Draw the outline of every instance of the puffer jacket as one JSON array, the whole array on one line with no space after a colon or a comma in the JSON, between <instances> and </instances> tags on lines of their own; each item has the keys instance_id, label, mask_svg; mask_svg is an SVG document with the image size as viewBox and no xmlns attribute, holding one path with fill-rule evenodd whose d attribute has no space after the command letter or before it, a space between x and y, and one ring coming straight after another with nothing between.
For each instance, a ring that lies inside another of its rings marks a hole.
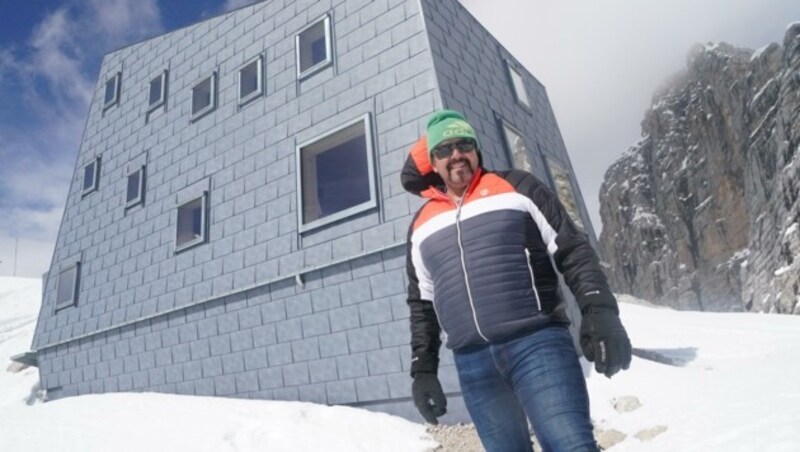
<instances>
[{"instance_id":1,"label":"puffer jacket","mask_svg":"<svg viewBox=\"0 0 800 452\"><path fill-rule=\"evenodd\" d=\"M454 202L445 194L442 179L431 169L424 137L413 146L401 174L402 184L407 191L428 199L417 213L409 227L407 249L408 294L412 339L412 375L416 372L437 372L441 329L446 333L448 347L456 350L476 345L501 342L531 332L554 323L569 323L559 291L559 281L553 263L563 275L583 311L592 306L617 310L616 301L610 291L596 254L590 245L585 234L578 230L554 194L541 182L529 173L517 170L489 171L479 168L460 203Z\"/></svg>"}]
</instances>

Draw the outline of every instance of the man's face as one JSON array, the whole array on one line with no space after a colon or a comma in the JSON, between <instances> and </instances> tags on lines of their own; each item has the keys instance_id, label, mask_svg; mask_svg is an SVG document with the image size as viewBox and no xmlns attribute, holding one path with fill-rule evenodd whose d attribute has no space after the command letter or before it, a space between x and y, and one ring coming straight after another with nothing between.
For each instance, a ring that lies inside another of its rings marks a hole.
<instances>
[{"instance_id":1,"label":"man's face","mask_svg":"<svg viewBox=\"0 0 800 452\"><path fill-rule=\"evenodd\" d=\"M434 171L440 175L445 183L449 192L461 197L471 181L475 171L478 167L478 160L477 149L474 141L462 138L454 138L441 142L433 152L433 162Z\"/></svg>"}]
</instances>

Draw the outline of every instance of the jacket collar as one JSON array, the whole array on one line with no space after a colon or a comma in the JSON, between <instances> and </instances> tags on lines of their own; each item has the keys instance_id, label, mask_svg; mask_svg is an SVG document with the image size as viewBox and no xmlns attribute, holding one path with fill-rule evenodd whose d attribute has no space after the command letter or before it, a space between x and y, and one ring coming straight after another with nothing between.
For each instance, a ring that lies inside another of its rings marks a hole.
<instances>
[{"instance_id":1,"label":"jacket collar","mask_svg":"<svg viewBox=\"0 0 800 452\"><path fill-rule=\"evenodd\" d=\"M453 200L443 191L444 187L443 185L437 186L431 186L419 194L424 198L435 200L442 200L453 203ZM476 170L474 175L462 199L468 199L477 186L485 171L479 166Z\"/></svg>"}]
</instances>

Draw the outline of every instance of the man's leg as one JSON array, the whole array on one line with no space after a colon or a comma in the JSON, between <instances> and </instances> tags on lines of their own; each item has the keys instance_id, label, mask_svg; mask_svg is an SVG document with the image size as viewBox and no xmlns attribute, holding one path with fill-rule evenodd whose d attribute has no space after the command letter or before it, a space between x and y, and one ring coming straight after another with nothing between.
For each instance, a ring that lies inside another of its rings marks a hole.
<instances>
[{"instance_id":1,"label":"man's leg","mask_svg":"<svg viewBox=\"0 0 800 452\"><path fill-rule=\"evenodd\" d=\"M566 327L549 327L506 344L502 355L508 367L515 391L529 418L537 437L544 451L598 451L593 434L590 416L588 394L585 381L571 337Z\"/></svg>"},{"instance_id":2,"label":"man's leg","mask_svg":"<svg viewBox=\"0 0 800 452\"><path fill-rule=\"evenodd\" d=\"M532 448L527 419L510 385L497 369L489 346L465 353L455 352L454 357L465 404L475 425L482 443L487 452L531 452Z\"/></svg>"}]
</instances>

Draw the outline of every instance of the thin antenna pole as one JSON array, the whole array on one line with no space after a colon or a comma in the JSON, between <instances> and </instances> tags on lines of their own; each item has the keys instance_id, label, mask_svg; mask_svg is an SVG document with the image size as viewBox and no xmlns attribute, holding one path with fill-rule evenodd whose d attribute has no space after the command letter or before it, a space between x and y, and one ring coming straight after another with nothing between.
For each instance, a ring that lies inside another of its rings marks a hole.
<instances>
[{"instance_id":1,"label":"thin antenna pole","mask_svg":"<svg viewBox=\"0 0 800 452\"><path fill-rule=\"evenodd\" d=\"M17 265L18 245L18 237L15 237L15 246L14 259L13 276L16 277Z\"/></svg>"}]
</instances>

